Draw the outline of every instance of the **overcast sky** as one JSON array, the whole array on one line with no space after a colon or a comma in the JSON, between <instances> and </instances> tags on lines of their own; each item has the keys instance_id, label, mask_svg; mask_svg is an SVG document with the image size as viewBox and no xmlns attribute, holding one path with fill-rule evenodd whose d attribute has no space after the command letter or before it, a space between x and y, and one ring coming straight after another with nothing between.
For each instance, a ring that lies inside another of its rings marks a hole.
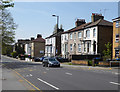
<instances>
[{"instance_id":1,"label":"overcast sky","mask_svg":"<svg viewBox=\"0 0 120 92\"><path fill-rule=\"evenodd\" d=\"M60 18L59 26L61 24L62 24L65 31L74 27L75 27L75 21L77 18L84 19L87 21L85 22L90 22L91 21L91 17L92 13L102 13L103 16L104 14L105 20L112 21L112 19L118 17L118 2L15 2L15 7L10 9L11 12L13 17L14 17L14 21L15 21L17 25L18 23L18 27L16 31L16 40L19 39L30 39L30 37L36 37L36 36L38 33L43 35L43 39L44 38L50 35L51 35L54 29L54 25L56 24L56 18L51 16L53 15L51 14L55 14L59 16ZM108 0L111 1L113 0ZM28 1L30 0L26 0ZM105 10L106 8L106 12Z\"/></svg>"}]
</instances>

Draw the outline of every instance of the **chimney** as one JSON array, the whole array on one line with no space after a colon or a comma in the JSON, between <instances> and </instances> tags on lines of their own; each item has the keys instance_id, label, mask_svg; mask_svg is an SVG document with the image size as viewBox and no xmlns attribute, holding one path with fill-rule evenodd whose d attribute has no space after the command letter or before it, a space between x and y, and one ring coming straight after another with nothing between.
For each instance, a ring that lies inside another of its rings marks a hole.
<instances>
[{"instance_id":1,"label":"chimney","mask_svg":"<svg viewBox=\"0 0 120 92\"><path fill-rule=\"evenodd\" d=\"M77 21L75 23L76 27L80 26L81 25L86 23L85 20L86 19L77 19Z\"/></svg>"},{"instance_id":2,"label":"chimney","mask_svg":"<svg viewBox=\"0 0 120 92\"><path fill-rule=\"evenodd\" d=\"M100 19L104 19L104 15L103 17L102 14L92 13L91 20L93 22L94 22Z\"/></svg>"},{"instance_id":3,"label":"chimney","mask_svg":"<svg viewBox=\"0 0 120 92\"><path fill-rule=\"evenodd\" d=\"M31 37L31 41L34 40L34 37Z\"/></svg>"},{"instance_id":4,"label":"chimney","mask_svg":"<svg viewBox=\"0 0 120 92\"><path fill-rule=\"evenodd\" d=\"M42 35L41 34L37 34L37 38L42 38Z\"/></svg>"}]
</instances>

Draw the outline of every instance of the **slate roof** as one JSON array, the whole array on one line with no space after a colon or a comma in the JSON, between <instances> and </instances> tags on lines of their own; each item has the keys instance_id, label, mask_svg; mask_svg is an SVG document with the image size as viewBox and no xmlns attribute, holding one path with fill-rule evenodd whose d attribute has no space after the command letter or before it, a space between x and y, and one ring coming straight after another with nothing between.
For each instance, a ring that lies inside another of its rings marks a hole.
<instances>
[{"instance_id":1,"label":"slate roof","mask_svg":"<svg viewBox=\"0 0 120 92\"><path fill-rule=\"evenodd\" d=\"M45 38L44 40L42 37L38 37L40 38L37 38L31 42L45 42Z\"/></svg>"},{"instance_id":2,"label":"slate roof","mask_svg":"<svg viewBox=\"0 0 120 92\"><path fill-rule=\"evenodd\" d=\"M100 19L96 21L91 23L90 25L86 26L86 28L98 25L101 26L113 26L113 23L106 20Z\"/></svg>"},{"instance_id":3,"label":"slate roof","mask_svg":"<svg viewBox=\"0 0 120 92\"><path fill-rule=\"evenodd\" d=\"M113 24L113 23L103 19L100 19L94 22L89 22L85 24L83 24L77 27L75 27L62 33L63 34L72 32L81 30L87 28L89 28L95 26L111 26L112 28Z\"/></svg>"}]
</instances>

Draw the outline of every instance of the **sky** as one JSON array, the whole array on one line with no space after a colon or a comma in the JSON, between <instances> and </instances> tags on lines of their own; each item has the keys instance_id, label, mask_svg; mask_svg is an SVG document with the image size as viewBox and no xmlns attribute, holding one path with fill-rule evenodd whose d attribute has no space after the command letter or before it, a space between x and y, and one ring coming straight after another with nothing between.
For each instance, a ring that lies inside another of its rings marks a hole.
<instances>
[{"instance_id":1,"label":"sky","mask_svg":"<svg viewBox=\"0 0 120 92\"><path fill-rule=\"evenodd\" d=\"M35 37L36 39L37 34L42 34L43 38L44 38L52 34L54 30L54 27L57 22L56 19L57 21L56 17L51 16L54 14L55 14L59 16L59 25L61 25L62 23L64 31L68 31L67 30L72 28L75 27L75 22L77 18L81 19L85 19L86 22L90 22L91 21L91 17L92 13L102 13L102 14L104 17L104 19L112 22L112 18L113 19L117 17L118 17L118 2L15 2L15 4L14 8L10 8L9 11L11 12L12 16L13 17L15 22L18 26L18 27L15 31L16 35L15 36L16 41L18 39L30 39L31 37ZM106 12L105 10L106 8Z\"/></svg>"}]
</instances>

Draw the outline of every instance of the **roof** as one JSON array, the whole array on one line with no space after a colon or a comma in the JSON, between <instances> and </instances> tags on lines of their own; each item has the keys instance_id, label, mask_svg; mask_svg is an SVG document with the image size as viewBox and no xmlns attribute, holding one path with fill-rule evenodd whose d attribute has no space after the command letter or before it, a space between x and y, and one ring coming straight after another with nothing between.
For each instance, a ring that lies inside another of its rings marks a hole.
<instances>
[{"instance_id":1,"label":"roof","mask_svg":"<svg viewBox=\"0 0 120 92\"><path fill-rule=\"evenodd\" d=\"M58 36L62 33L60 30L60 32L53 34L48 37L45 38L45 39Z\"/></svg>"},{"instance_id":2,"label":"roof","mask_svg":"<svg viewBox=\"0 0 120 92\"><path fill-rule=\"evenodd\" d=\"M100 19L96 21L91 23L90 25L86 26L86 28L98 25L101 26L113 26L113 23L103 19Z\"/></svg>"},{"instance_id":3,"label":"roof","mask_svg":"<svg viewBox=\"0 0 120 92\"><path fill-rule=\"evenodd\" d=\"M92 22L88 22L90 23L83 24L77 27L75 27L69 30L62 33L63 34L72 32L77 31L83 29Z\"/></svg>"},{"instance_id":4,"label":"roof","mask_svg":"<svg viewBox=\"0 0 120 92\"><path fill-rule=\"evenodd\" d=\"M118 18L112 19L114 21L118 19L120 19L120 17L116 17Z\"/></svg>"},{"instance_id":5,"label":"roof","mask_svg":"<svg viewBox=\"0 0 120 92\"><path fill-rule=\"evenodd\" d=\"M63 34L72 32L81 30L87 28L92 27L97 25L102 26L111 26L112 28L113 24L113 23L103 19L100 19L94 22L89 22L81 25L77 27L75 27L62 33Z\"/></svg>"},{"instance_id":6,"label":"roof","mask_svg":"<svg viewBox=\"0 0 120 92\"><path fill-rule=\"evenodd\" d=\"M44 40L42 37L38 37L40 38L37 38L31 42L45 42L45 38Z\"/></svg>"}]
</instances>

